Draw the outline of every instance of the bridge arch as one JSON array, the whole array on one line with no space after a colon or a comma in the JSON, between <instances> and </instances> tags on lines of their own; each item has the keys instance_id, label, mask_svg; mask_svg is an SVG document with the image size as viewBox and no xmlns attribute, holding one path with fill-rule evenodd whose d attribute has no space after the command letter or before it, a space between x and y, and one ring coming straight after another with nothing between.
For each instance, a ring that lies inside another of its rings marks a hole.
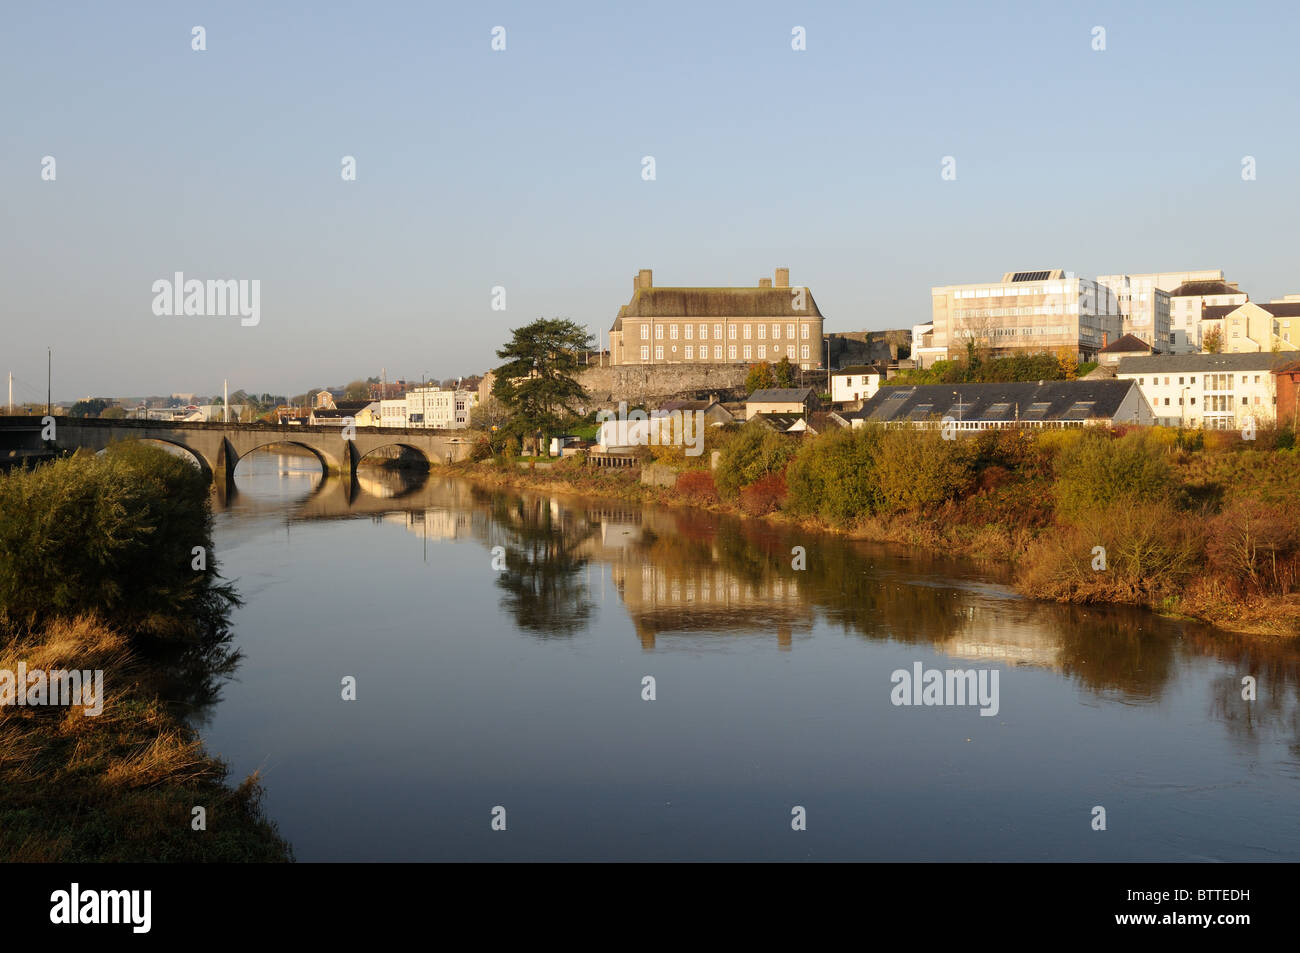
<instances>
[{"instance_id":1,"label":"bridge arch","mask_svg":"<svg viewBox=\"0 0 1300 953\"><path fill-rule=\"evenodd\" d=\"M436 461L432 460L427 451L412 443L404 442L399 439L388 443L370 445L368 449L363 452L358 451L357 463L376 454L394 447L418 457L427 466L431 468Z\"/></svg>"},{"instance_id":2,"label":"bridge arch","mask_svg":"<svg viewBox=\"0 0 1300 953\"><path fill-rule=\"evenodd\" d=\"M321 466L323 476L327 477L332 473L345 473L346 469L340 459L308 442L290 438L265 440L245 449L241 448L237 450L238 458L230 469L232 477L239 463L253 453L272 449L278 446L293 446L308 452L317 459Z\"/></svg>"}]
</instances>

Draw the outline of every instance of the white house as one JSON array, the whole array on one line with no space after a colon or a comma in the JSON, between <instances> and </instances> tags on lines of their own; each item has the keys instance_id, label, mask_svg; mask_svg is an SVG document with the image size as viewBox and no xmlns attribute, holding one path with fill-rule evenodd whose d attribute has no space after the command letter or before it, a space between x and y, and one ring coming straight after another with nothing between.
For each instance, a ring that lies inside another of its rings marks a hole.
<instances>
[{"instance_id":1,"label":"white house","mask_svg":"<svg viewBox=\"0 0 1300 953\"><path fill-rule=\"evenodd\" d=\"M831 403L847 403L867 400L874 396L885 376L884 370L874 365L855 365L831 372Z\"/></svg>"}]
</instances>

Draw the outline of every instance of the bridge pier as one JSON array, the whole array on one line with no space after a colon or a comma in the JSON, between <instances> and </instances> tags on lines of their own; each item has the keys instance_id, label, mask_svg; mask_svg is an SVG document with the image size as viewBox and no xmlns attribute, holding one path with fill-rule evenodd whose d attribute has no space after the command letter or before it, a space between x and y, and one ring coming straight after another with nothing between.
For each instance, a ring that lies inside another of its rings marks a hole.
<instances>
[{"instance_id":1,"label":"bridge pier","mask_svg":"<svg viewBox=\"0 0 1300 953\"><path fill-rule=\"evenodd\" d=\"M345 472L341 475L347 482L349 499L353 499L359 490L358 471L358 466L363 455L358 449L356 441L344 438L344 453L343 457Z\"/></svg>"},{"instance_id":2,"label":"bridge pier","mask_svg":"<svg viewBox=\"0 0 1300 953\"><path fill-rule=\"evenodd\" d=\"M224 499L232 495L235 487L234 477L235 469L239 459L239 455L227 437L222 436L211 474L214 486L218 487L219 496Z\"/></svg>"}]
</instances>

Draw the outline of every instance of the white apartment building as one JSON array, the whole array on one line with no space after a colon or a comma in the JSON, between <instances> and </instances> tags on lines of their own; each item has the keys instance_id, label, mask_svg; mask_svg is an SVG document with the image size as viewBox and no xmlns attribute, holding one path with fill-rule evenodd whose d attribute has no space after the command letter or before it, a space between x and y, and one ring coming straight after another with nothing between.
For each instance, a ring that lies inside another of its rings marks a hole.
<instances>
[{"instance_id":1,"label":"white apartment building","mask_svg":"<svg viewBox=\"0 0 1300 953\"><path fill-rule=\"evenodd\" d=\"M468 427L470 412L478 401L478 392L467 390L448 390L433 386L408 389L405 395L407 426L414 428L445 429L460 429Z\"/></svg>"},{"instance_id":2,"label":"white apartment building","mask_svg":"<svg viewBox=\"0 0 1300 953\"><path fill-rule=\"evenodd\" d=\"M1138 289L1139 296L1146 289L1160 290L1169 293L1169 338L1160 349L1174 353L1195 353L1201 350L1200 329L1201 309L1207 305L1234 304L1244 303L1248 296L1238 290L1236 283L1225 282L1223 269L1206 269L1136 274L1099 276L1098 281L1117 290L1125 287ZM1145 340L1144 336L1133 330L1125 331ZM1145 304L1139 300L1138 306Z\"/></svg>"},{"instance_id":3,"label":"white apartment building","mask_svg":"<svg viewBox=\"0 0 1300 953\"><path fill-rule=\"evenodd\" d=\"M1121 335L1130 335L1162 351L1168 352L1173 344L1171 324L1171 301L1169 292L1156 285L1154 276L1111 275L1098 278L1098 283L1108 287L1116 296L1121 317Z\"/></svg>"},{"instance_id":4,"label":"white apartment building","mask_svg":"<svg viewBox=\"0 0 1300 953\"><path fill-rule=\"evenodd\" d=\"M1264 426L1276 419L1276 377L1271 370L1287 359L1270 353L1242 353L1238 354L1174 354L1124 358L1120 361L1116 376L1122 380L1135 380L1154 413L1156 425L1225 430L1241 429L1251 417L1257 426Z\"/></svg>"},{"instance_id":5,"label":"white apartment building","mask_svg":"<svg viewBox=\"0 0 1300 953\"><path fill-rule=\"evenodd\" d=\"M1100 349L1120 335L1121 319L1116 295L1108 286L1059 270L1007 272L1000 281L937 287L931 288L933 325L930 347L945 349L949 360L964 357L970 344L997 357L1037 353L1070 353L1082 360L1092 360Z\"/></svg>"},{"instance_id":6,"label":"white apartment building","mask_svg":"<svg viewBox=\"0 0 1300 953\"><path fill-rule=\"evenodd\" d=\"M408 427L407 410L407 403L405 398L398 399L384 399L380 401L380 426L404 428Z\"/></svg>"},{"instance_id":7,"label":"white apartment building","mask_svg":"<svg viewBox=\"0 0 1300 953\"><path fill-rule=\"evenodd\" d=\"M1202 322L1206 309L1242 305L1248 301L1248 295L1239 290L1236 282L1186 282L1171 292L1171 323L1175 331L1175 353L1195 353L1202 349Z\"/></svg>"}]
</instances>

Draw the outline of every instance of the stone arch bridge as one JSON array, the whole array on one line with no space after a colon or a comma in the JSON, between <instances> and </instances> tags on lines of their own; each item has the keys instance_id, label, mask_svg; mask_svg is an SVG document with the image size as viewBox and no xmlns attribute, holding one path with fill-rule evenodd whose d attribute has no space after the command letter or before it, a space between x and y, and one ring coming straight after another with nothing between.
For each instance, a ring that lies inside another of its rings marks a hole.
<instances>
[{"instance_id":1,"label":"stone arch bridge","mask_svg":"<svg viewBox=\"0 0 1300 953\"><path fill-rule=\"evenodd\" d=\"M273 444L291 444L311 452L320 462L325 475L338 474L355 483L357 465L366 455L385 447L399 447L419 453L430 465L453 463L468 458L474 439L465 430L447 430L357 427L345 433L340 426L309 426L266 424L166 422L123 419L117 420L59 417L55 419L54 445L60 450L101 450L118 441L149 440L170 444L188 452L219 488L230 487L238 460L255 451ZM0 418L0 427L10 444L30 445L33 451L41 446L41 417L7 418Z\"/></svg>"}]
</instances>

